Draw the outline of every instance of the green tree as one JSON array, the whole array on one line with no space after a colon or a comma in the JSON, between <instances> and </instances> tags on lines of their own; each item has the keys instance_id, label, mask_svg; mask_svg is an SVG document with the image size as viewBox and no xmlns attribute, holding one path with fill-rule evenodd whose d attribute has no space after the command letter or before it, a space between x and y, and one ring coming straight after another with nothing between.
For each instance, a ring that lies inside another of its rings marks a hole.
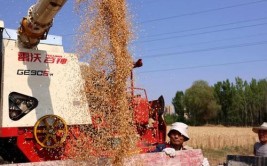
<instances>
[{"instance_id":1,"label":"green tree","mask_svg":"<svg viewBox=\"0 0 267 166\"><path fill-rule=\"evenodd\" d=\"M229 115L229 121L230 125L243 125L246 115L247 110L246 107L246 103L244 91L246 86L247 86L247 82L242 80L241 78L237 77L235 79L235 84L233 92L233 99L231 109Z\"/></svg>"},{"instance_id":2,"label":"green tree","mask_svg":"<svg viewBox=\"0 0 267 166\"><path fill-rule=\"evenodd\" d=\"M183 91L177 91L175 96L172 100L172 104L173 104L175 111L175 112L178 116L178 119L176 120L183 122L185 122L184 113L184 95Z\"/></svg>"},{"instance_id":3,"label":"green tree","mask_svg":"<svg viewBox=\"0 0 267 166\"><path fill-rule=\"evenodd\" d=\"M208 122L213 118L216 117L217 113L220 108L220 107L217 103L215 98L213 88L209 86L207 82L202 80L197 80L199 81L195 81L191 87L185 91L184 99L184 103L190 119L189 119L193 125L199 125L204 124Z\"/></svg>"},{"instance_id":4,"label":"green tree","mask_svg":"<svg viewBox=\"0 0 267 166\"><path fill-rule=\"evenodd\" d=\"M215 84L214 85L214 93L217 103L219 103L220 106L221 104L221 108L218 112L217 119L216 117L217 124L221 124L228 125L229 117L229 113L231 112L231 108L233 100L234 88L233 83L232 85L228 79L227 80L222 82L218 82Z\"/></svg>"},{"instance_id":5,"label":"green tree","mask_svg":"<svg viewBox=\"0 0 267 166\"><path fill-rule=\"evenodd\" d=\"M256 79L252 79L250 83L247 82L238 77L235 78L235 83L230 83L228 79L226 81L214 83L214 92L217 102L221 105L221 109L218 113L218 115L215 122L218 124L222 123L226 125L240 125L244 126L251 125L249 126L258 125L267 120L267 83L266 79L261 80L257 81Z\"/></svg>"},{"instance_id":6,"label":"green tree","mask_svg":"<svg viewBox=\"0 0 267 166\"><path fill-rule=\"evenodd\" d=\"M261 102L260 109L260 115L261 115L259 120L259 124L263 123L261 122L266 122L267 120L267 80L265 79L263 79L258 81L258 89L260 104Z\"/></svg>"},{"instance_id":7,"label":"green tree","mask_svg":"<svg viewBox=\"0 0 267 166\"><path fill-rule=\"evenodd\" d=\"M250 114L251 114L250 121L251 119L251 125L258 125L265 121L266 121L266 106L267 100L266 102L267 90L267 84L266 80L260 80L258 81L254 79L252 79L249 85L249 89L248 87L246 93L248 97L247 101L249 102L248 106Z\"/></svg>"}]
</instances>

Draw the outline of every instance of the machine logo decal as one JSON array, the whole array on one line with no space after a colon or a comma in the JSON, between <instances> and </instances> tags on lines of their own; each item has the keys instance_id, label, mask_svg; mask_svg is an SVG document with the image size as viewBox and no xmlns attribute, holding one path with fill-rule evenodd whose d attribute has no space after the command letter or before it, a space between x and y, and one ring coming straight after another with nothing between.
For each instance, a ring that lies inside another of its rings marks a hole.
<instances>
[{"instance_id":1,"label":"machine logo decal","mask_svg":"<svg viewBox=\"0 0 267 166\"><path fill-rule=\"evenodd\" d=\"M58 55L56 55L46 54L44 58L43 59L40 53L26 52L18 52L18 61L29 62L37 62L41 63L58 64L66 64L68 60L69 59L62 57L64 56Z\"/></svg>"},{"instance_id":2,"label":"machine logo decal","mask_svg":"<svg viewBox=\"0 0 267 166\"><path fill-rule=\"evenodd\" d=\"M53 76L53 73L51 73L47 70L30 70L18 69L17 71L17 75L27 75L42 76Z\"/></svg>"}]
</instances>

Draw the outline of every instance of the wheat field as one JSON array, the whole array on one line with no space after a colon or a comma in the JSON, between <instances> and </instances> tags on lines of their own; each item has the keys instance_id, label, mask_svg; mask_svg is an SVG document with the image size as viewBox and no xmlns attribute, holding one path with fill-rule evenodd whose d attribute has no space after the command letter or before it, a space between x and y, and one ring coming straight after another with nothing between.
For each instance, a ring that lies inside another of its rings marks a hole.
<instances>
[{"instance_id":1,"label":"wheat field","mask_svg":"<svg viewBox=\"0 0 267 166\"><path fill-rule=\"evenodd\" d=\"M252 149L254 142L258 141L258 137L256 133L253 132L251 127L234 127L212 126L203 126L199 127L189 126L188 130L188 134L190 138L190 139L186 144L191 147L195 148L214 149L219 149L227 147L251 147ZM170 128L171 127L168 127L168 132Z\"/></svg>"}]
</instances>

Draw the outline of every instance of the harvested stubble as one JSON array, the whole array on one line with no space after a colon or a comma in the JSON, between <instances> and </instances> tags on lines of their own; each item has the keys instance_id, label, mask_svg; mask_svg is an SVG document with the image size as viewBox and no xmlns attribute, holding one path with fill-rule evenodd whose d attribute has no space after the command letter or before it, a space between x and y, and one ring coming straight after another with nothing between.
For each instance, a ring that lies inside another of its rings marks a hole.
<instances>
[{"instance_id":1,"label":"harvested stubble","mask_svg":"<svg viewBox=\"0 0 267 166\"><path fill-rule=\"evenodd\" d=\"M85 82L85 91L87 95L87 100L92 118L93 122L93 126L84 127L82 136L80 135L71 143L74 145L69 148L72 153L72 158L86 160L90 155L111 157L113 165L123 165L123 158L139 151L136 147L137 137L135 126L133 125L132 112L130 108L130 103L127 97L127 87L133 65L133 61L131 56L128 51L128 45L132 38L132 32L125 0L76 0L76 6L77 10L81 16L81 25L79 29L79 36L77 36L77 53L82 60L86 60L89 65L83 66L83 75ZM83 146L74 146L78 143Z\"/></svg>"}]
</instances>

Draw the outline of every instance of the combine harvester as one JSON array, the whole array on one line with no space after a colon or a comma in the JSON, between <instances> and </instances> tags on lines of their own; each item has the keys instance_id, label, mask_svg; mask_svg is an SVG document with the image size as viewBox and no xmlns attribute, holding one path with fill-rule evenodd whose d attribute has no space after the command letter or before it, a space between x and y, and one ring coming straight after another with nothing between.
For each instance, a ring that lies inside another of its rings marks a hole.
<instances>
[{"instance_id":1,"label":"combine harvester","mask_svg":"<svg viewBox=\"0 0 267 166\"><path fill-rule=\"evenodd\" d=\"M35 4L29 8L28 15L22 19L21 24L18 30L6 29L4 26L4 22L0 20L0 32L1 90L0 133L0 156L4 161L4 163L14 163L39 162L41 163L54 161L57 166L56 160L68 161L68 152L67 148L69 135L73 134L71 128L79 129L82 125L91 125L92 121L86 100L85 94L81 93L84 87L80 65L76 55L69 53L65 53L62 44L62 38L59 36L48 35L48 31L52 26L53 20L55 16L65 4L67 0L40 0ZM162 96L157 100L148 101L145 90L138 88L134 88L132 83L132 102L137 103L134 109L134 119L140 139L138 145L142 150L143 159L153 159L154 163L162 153L153 154L151 153L146 153L160 143L164 143L166 139L166 126L162 116L164 109L164 100ZM134 95L136 90L143 91L144 95L139 98L135 98ZM148 125L151 118L155 121L152 126ZM135 67L141 67L140 61ZM159 160L166 162L167 158Z\"/></svg>"}]
</instances>

